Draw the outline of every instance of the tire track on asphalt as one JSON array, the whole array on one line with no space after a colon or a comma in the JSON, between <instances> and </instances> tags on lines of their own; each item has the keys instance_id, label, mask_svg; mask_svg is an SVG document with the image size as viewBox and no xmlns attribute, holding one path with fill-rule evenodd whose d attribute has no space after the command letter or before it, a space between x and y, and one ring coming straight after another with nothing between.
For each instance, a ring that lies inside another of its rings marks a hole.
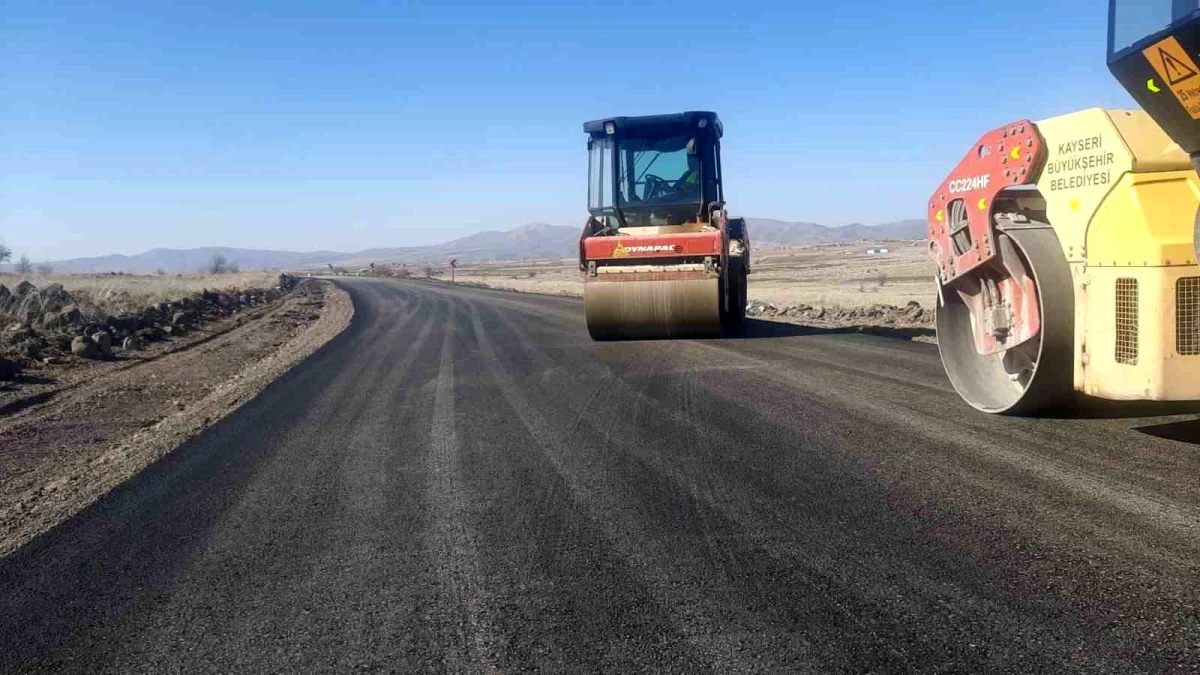
<instances>
[{"instance_id":1,"label":"tire track on asphalt","mask_svg":"<svg viewBox=\"0 0 1200 675\"><path fill-rule=\"evenodd\" d=\"M564 450L571 447L569 435L546 418L526 396L497 356L474 302L469 301L472 322L483 359L507 402L578 503L583 505L610 545L646 583L647 589L661 606L672 627L685 639L692 650L719 672L742 672L751 668L750 662L735 655L743 649L737 639L711 620L715 610L696 588L681 584L670 572L678 564L656 538L648 536L641 524L628 519L626 506L616 497L614 486L606 483L607 474L568 464ZM704 569L700 561L690 561L698 571ZM585 478L597 474L602 480L598 483ZM817 668L816 661L809 660L808 668Z\"/></svg>"},{"instance_id":2,"label":"tire track on asphalt","mask_svg":"<svg viewBox=\"0 0 1200 675\"><path fill-rule=\"evenodd\" d=\"M453 638L465 653L456 653L451 649L446 650L454 671L480 670L499 673L491 654L492 647L500 644L494 622L489 615L490 592L482 575L477 542L468 519L467 488L463 483L461 464L461 448L456 428L455 380L453 335L455 309L447 320L434 396L433 414L429 433L431 473L430 499L433 541L432 552L440 578L456 605L465 615L466 620Z\"/></svg>"},{"instance_id":3,"label":"tire track on asphalt","mask_svg":"<svg viewBox=\"0 0 1200 675\"><path fill-rule=\"evenodd\" d=\"M918 642L923 638L908 629L910 618L942 616L946 607L990 607L972 620L990 624L989 635L1005 635L1022 622L1006 605L1012 600L1001 596L980 596L981 589L938 577L937 573L919 566L898 568L887 563L886 553L849 538L837 545L804 546L805 534L795 528L795 515L780 509L778 501L761 492L765 485L742 479L742 475L732 471L696 477L695 467L711 466L718 471L723 449L739 448L739 439L726 433L719 421L736 422L738 414L725 414L710 402L701 414L689 414L688 402L723 401L729 394L703 379L698 380L707 397L691 395L693 378L677 376L689 368L683 355L690 343L674 343L669 351L658 344L626 345L625 352L641 347L656 352L648 370L618 373L589 359L573 367L563 368L502 311L495 314L518 337L510 342L528 353L537 366L533 370L551 378L542 384L554 388L556 399L579 412L576 419L675 485L681 491L737 525L740 531L783 569L796 566L796 550L811 549L802 560L812 577L811 586L827 594L826 601L840 612L841 618L867 635L873 630L857 616L873 605L894 617L895 624L888 629L889 635L905 635ZM1061 635L1037 635L1030 629L1021 634L1019 640L1043 640L1043 648L1058 653L1059 663L1071 662L1070 649L1082 627L1075 625ZM658 447L654 440L643 438L635 431L653 423L677 425L679 431L672 433L676 450ZM876 569L892 567L895 583L906 589L904 603L897 603L894 590L872 581ZM836 439L823 439L819 425L815 433L802 432L795 442L800 446L825 444ZM661 398L664 386L654 386L656 380L678 390L679 404ZM827 548L859 551L852 557L826 555L820 551ZM717 450L717 457L698 456L682 448L711 448ZM753 378L762 367L747 370L733 367L741 377ZM877 647L906 662L901 653L880 642ZM628 424L611 424L631 412L638 417ZM842 533L830 532L832 540L844 538ZM961 658L976 659L981 655L965 653ZM954 631L953 623L943 626L943 630ZM994 642L1002 650L1002 639Z\"/></svg>"},{"instance_id":4,"label":"tire track on asphalt","mask_svg":"<svg viewBox=\"0 0 1200 675\"><path fill-rule=\"evenodd\" d=\"M807 395L830 402L840 407L862 410L874 418L947 447L970 448L970 454L1035 476L1085 499L1115 507L1145 520L1148 524L1171 531L1175 535L1200 544L1200 508L1179 502L1169 502L1123 481L1079 470L1040 453L1024 451L1011 443L1013 435L1023 435L1032 447L1039 447L1045 442L1031 434L1023 434L1011 420L986 419L987 423L1009 422L1005 431L1007 444L1001 445L993 441L991 435L959 424L929 425L927 412L909 406L899 390L890 395L879 391L889 385L879 381L869 382L870 394L847 379L839 377L839 386L826 386L809 375L775 367L771 363L700 342L691 342L691 346L720 353L723 358L743 358L757 363L756 372L765 379L803 391Z\"/></svg>"}]
</instances>

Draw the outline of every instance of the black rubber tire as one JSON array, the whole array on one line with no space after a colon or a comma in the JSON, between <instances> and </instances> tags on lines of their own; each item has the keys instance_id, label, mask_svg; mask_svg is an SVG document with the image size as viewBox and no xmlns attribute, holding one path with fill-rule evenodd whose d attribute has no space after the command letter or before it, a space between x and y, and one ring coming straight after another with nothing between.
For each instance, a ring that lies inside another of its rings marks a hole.
<instances>
[{"instance_id":1,"label":"black rubber tire","mask_svg":"<svg viewBox=\"0 0 1200 675\"><path fill-rule=\"evenodd\" d=\"M723 283L724 297L722 316L722 323L727 328L738 328L744 323L747 300L747 274L741 258L731 257L729 269Z\"/></svg>"},{"instance_id":2,"label":"black rubber tire","mask_svg":"<svg viewBox=\"0 0 1200 675\"><path fill-rule=\"evenodd\" d=\"M998 233L998 237L1008 237L1021 255L1037 286L1041 324L1036 362L1024 386L1016 383L1005 368L1002 354L981 356L975 351L969 313L965 304L952 287L942 288L943 303L936 310L936 325L939 350L947 376L958 393L971 406L983 412L1016 415L1026 415L1067 404L1073 391L1074 347L1074 292L1070 269L1056 235L1048 225L1034 229L1011 229Z\"/></svg>"}]
</instances>

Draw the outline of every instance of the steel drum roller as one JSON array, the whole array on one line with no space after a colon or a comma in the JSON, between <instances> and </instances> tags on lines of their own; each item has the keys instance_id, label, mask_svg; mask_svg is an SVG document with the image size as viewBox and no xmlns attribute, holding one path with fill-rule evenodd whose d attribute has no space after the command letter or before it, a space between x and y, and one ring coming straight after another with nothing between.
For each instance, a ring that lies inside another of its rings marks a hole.
<instances>
[{"instance_id":1,"label":"steel drum roller","mask_svg":"<svg viewBox=\"0 0 1200 675\"><path fill-rule=\"evenodd\" d=\"M682 337L688 338L717 337L721 335L720 292L718 279L714 277L701 279L638 281L589 281L585 287L585 306L588 329L593 339L600 340Z\"/></svg>"}]
</instances>

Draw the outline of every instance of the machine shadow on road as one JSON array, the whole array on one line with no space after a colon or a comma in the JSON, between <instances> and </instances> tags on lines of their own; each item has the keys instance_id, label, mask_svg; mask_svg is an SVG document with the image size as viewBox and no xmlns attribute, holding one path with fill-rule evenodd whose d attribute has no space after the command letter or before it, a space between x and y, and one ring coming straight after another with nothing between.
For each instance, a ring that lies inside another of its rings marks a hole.
<instances>
[{"instance_id":1,"label":"machine shadow on road","mask_svg":"<svg viewBox=\"0 0 1200 675\"><path fill-rule=\"evenodd\" d=\"M1120 419L1150 417L1162 417L1178 415L1200 414L1200 401L1153 401L1145 400L1121 401L1097 398L1077 393L1068 406L1044 411L1035 416L1050 419Z\"/></svg>"},{"instance_id":2,"label":"machine shadow on road","mask_svg":"<svg viewBox=\"0 0 1200 675\"><path fill-rule=\"evenodd\" d=\"M1134 427L1136 431L1163 439L1177 441L1194 445L1200 445L1200 419L1194 419L1177 422L1139 427Z\"/></svg>"},{"instance_id":3,"label":"machine shadow on road","mask_svg":"<svg viewBox=\"0 0 1200 675\"><path fill-rule=\"evenodd\" d=\"M740 328L723 336L724 339L753 339L842 334L864 334L908 340L920 336L934 336L933 329L874 326L821 327L801 325L787 322L747 318Z\"/></svg>"}]
</instances>

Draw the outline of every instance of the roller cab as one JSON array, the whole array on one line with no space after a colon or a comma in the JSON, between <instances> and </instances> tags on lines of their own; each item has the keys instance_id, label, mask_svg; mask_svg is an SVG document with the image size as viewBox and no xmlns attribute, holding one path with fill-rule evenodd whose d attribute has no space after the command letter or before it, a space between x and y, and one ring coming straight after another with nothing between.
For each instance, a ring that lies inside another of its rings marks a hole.
<instances>
[{"instance_id":1,"label":"roller cab","mask_svg":"<svg viewBox=\"0 0 1200 675\"><path fill-rule=\"evenodd\" d=\"M716 113L695 111L669 115L609 118L585 123L589 153L589 214L579 244L580 271L585 283L585 308L589 332L596 340L681 337L715 337L736 327L745 317L746 277L749 272L749 241L743 220L730 218L725 210L721 179L720 144L724 129Z\"/></svg>"},{"instance_id":2,"label":"roller cab","mask_svg":"<svg viewBox=\"0 0 1200 675\"><path fill-rule=\"evenodd\" d=\"M1110 0L1109 11L1108 56L1107 60L1110 71L1137 103L1194 162L1200 157L1200 0Z\"/></svg>"}]
</instances>

